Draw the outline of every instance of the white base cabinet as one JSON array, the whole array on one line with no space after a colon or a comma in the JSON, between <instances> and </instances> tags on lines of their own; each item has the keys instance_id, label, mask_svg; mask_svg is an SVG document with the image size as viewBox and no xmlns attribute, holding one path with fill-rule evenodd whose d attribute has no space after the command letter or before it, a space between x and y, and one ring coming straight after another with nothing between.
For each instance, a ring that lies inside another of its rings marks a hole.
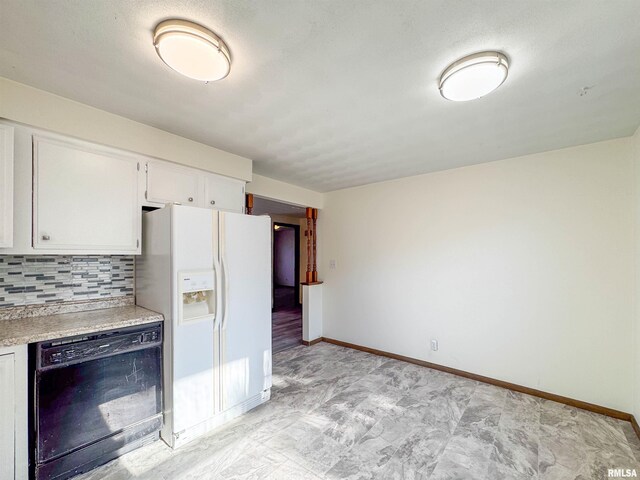
<instances>
[{"instance_id":1,"label":"white base cabinet","mask_svg":"<svg viewBox=\"0 0 640 480\"><path fill-rule=\"evenodd\" d=\"M27 345L22 345L15 347L0 347L0 480L28 480L28 426L27 407L28 403L27 384Z\"/></svg>"}]
</instances>

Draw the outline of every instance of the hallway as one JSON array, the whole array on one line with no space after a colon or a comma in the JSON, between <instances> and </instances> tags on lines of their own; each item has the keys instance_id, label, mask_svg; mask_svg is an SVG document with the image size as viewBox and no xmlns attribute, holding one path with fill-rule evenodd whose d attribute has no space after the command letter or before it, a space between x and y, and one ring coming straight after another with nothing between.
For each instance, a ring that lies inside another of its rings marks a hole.
<instances>
[{"instance_id":1,"label":"hallway","mask_svg":"<svg viewBox=\"0 0 640 480\"><path fill-rule=\"evenodd\" d=\"M272 314L272 348L274 354L294 347L301 344L302 340L302 308L296 297L296 291L295 287L274 286L274 306Z\"/></svg>"}]
</instances>

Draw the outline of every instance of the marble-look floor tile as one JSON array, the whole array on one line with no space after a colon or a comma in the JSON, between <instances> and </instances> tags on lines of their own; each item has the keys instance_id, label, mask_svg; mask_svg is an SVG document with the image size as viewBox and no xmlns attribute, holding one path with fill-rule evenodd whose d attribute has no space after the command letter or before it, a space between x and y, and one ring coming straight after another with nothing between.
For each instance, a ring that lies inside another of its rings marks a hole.
<instances>
[{"instance_id":1,"label":"marble-look floor tile","mask_svg":"<svg viewBox=\"0 0 640 480\"><path fill-rule=\"evenodd\" d=\"M559 464L554 465L545 468L541 468L538 473L538 480L576 480L580 474L580 470L573 470L565 467Z\"/></svg>"},{"instance_id":2,"label":"marble-look floor tile","mask_svg":"<svg viewBox=\"0 0 640 480\"><path fill-rule=\"evenodd\" d=\"M122 480L135 478L142 480L152 480L163 477L157 473L165 462L171 462L172 452L162 441L157 441L152 444L129 453L111 462L92 471L80 476L84 480Z\"/></svg>"},{"instance_id":3,"label":"marble-look floor tile","mask_svg":"<svg viewBox=\"0 0 640 480\"><path fill-rule=\"evenodd\" d=\"M491 456L491 460L498 465L527 476L533 476L537 474L538 468L538 438L533 436L525 430L509 428L510 429L498 429L494 443L494 448Z\"/></svg>"},{"instance_id":4,"label":"marble-look floor tile","mask_svg":"<svg viewBox=\"0 0 640 480\"><path fill-rule=\"evenodd\" d=\"M629 445L637 461L640 463L640 439L633 428L630 422L621 422L621 427Z\"/></svg>"},{"instance_id":5,"label":"marble-look floor tile","mask_svg":"<svg viewBox=\"0 0 640 480\"><path fill-rule=\"evenodd\" d=\"M327 472L326 478L331 479L342 479L357 480L374 479L383 470L395 452L396 448L380 436L372 435L368 435L363 438L352 448L342 456L342 459Z\"/></svg>"},{"instance_id":6,"label":"marble-look floor tile","mask_svg":"<svg viewBox=\"0 0 640 480\"><path fill-rule=\"evenodd\" d=\"M292 461L300 465L315 474L322 475L338 462L345 450L343 446L333 439L323 434L321 426L325 420L320 416L304 424L295 424L273 436L265 445L274 450L280 452Z\"/></svg>"},{"instance_id":7,"label":"marble-look floor tile","mask_svg":"<svg viewBox=\"0 0 640 480\"><path fill-rule=\"evenodd\" d=\"M422 415L418 412L407 409L396 405L394 409L381 418L371 429L366 435L379 435L390 443L398 446L410 433L420 426L424 425L422 422Z\"/></svg>"},{"instance_id":8,"label":"marble-look floor tile","mask_svg":"<svg viewBox=\"0 0 640 480\"><path fill-rule=\"evenodd\" d=\"M538 417L541 407L541 405L544 400L540 398L519 392L507 390L505 399L504 410L509 412L516 411L522 411L524 410L532 412L538 412Z\"/></svg>"},{"instance_id":9,"label":"marble-look floor tile","mask_svg":"<svg viewBox=\"0 0 640 480\"><path fill-rule=\"evenodd\" d=\"M506 426L519 427L530 431L535 434L540 424L541 399L517 392L507 390L503 411L501 415L500 422Z\"/></svg>"},{"instance_id":10,"label":"marble-look floor tile","mask_svg":"<svg viewBox=\"0 0 640 480\"><path fill-rule=\"evenodd\" d=\"M409 390L418 382L420 376L413 365L396 360L389 360L382 364L368 375L377 385L387 385L402 390Z\"/></svg>"},{"instance_id":11,"label":"marble-look floor tile","mask_svg":"<svg viewBox=\"0 0 640 480\"><path fill-rule=\"evenodd\" d=\"M511 467L500 462L490 461L487 468L485 478L493 480L538 480L538 473L523 473Z\"/></svg>"},{"instance_id":12,"label":"marble-look floor tile","mask_svg":"<svg viewBox=\"0 0 640 480\"><path fill-rule=\"evenodd\" d=\"M478 385L475 390L458 423L458 426L471 427L471 426L484 427L497 427L506 401L507 390L487 385Z\"/></svg>"},{"instance_id":13,"label":"marble-look floor tile","mask_svg":"<svg viewBox=\"0 0 640 480\"><path fill-rule=\"evenodd\" d=\"M297 382L288 385L280 389L272 395L272 402L283 406L291 410L296 410L302 412L306 412L314 409L323 403L324 397L324 391L315 384L305 384Z\"/></svg>"},{"instance_id":14,"label":"marble-look floor tile","mask_svg":"<svg viewBox=\"0 0 640 480\"><path fill-rule=\"evenodd\" d=\"M570 434L564 435L554 427L545 426L540 428L539 443L539 472L544 473L559 465L571 471L578 471L584 463L587 454L586 449L577 435Z\"/></svg>"},{"instance_id":15,"label":"marble-look floor tile","mask_svg":"<svg viewBox=\"0 0 640 480\"><path fill-rule=\"evenodd\" d=\"M586 412L585 419L579 426L580 431L583 440L589 450L594 450L599 451L604 449L630 457L634 456L626 437L622 429L617 421L606 417L588 412Z\"/></svg>"},{"instance_id":16,"label":"marble-look floor tile","mask_svg":"<svg viewBox=\"0 0 640 480\"><path fill-rule=\"evenodd\" d=\"M466 392L461 393L453 387L448 394L441 394L440 391L430 391L420 395L416 395L412 392L400 400L397 405L404 408L408 413L418 419L421 423L447 430L452 434L460 420L470 399L471 392Z\"/></svg>"},{"instance_id":17,"label":"marble-look floor tile","mask_svg":"<svg viewBox=\"0 0 640 480\"><path fill-rule=\"evenodd\" d=\"M226 468L232 464L239 458L258 447L256 443L247 438L232 440L229 444L221 444L217 442L193 442L172 453L171 458L151 470L155 477L170 480L193 480L201 478L205 475L216 477Z\"/></svg>"},{"instance_id":18,"label":"marble-look floor tile","mask_svg":"<svg viewBox=\"0 0 640 480\"><path fill-rule=\"evenodd\" d=\"M428 478L431 480L484 480L488 478L492 480L497 480L492 477L487 477L487 466L483 465L480 469L476 466L470 467L466 465L457 463L453 460L444 456L438 463L432 474Z\"/></svg>"},{"instance_id":19,"label":"marble-look floor tile","mask_svg":"<svg viewBox=\"0 0 640 480\"><path fill-rule=\"evenodd\" d=\"M395 456L405 465L416 471L429 475L434 469L444 450L451 435L448 431L430 426L425 426L416 428L400 445L394 456Z\"/></svg>"},{"instance_id":20,"label":"marble-look floor tile","mask_svg":"<svg viewBox=\"0 0 640 480\"><path fill-rule=\"evenodd\" d=\"M431 474L427 472L417 470L410 464L403 462L400 458L393 456L382 469L374 474L373 479L376 480L428 480Z\"/></svg>"},{"instance_id":21,"label":"marble-look floor tile","mask_svg":"<svg viewBox=\"0 0 640 480\"><path fill-rule=\"evenodd\" d=\"M373 391L350 412L346 414L353 418L355 422L366 427L367 431L377 423L381 419L391 415L400 414L405 410L397 404L403 392L393 387L382 386L377 391ZM349 417L345 420L349 423Z\"/></svg>"},{"instance_id":22,"label":"marble-look floor tile","mask_svg":"<svg viewBox=\"0 0 640 480\"><path fill-rule=\"evenodd\" d=\"M262 480L267 478L271 475L287 460L285 456L270 449L264 446L258 446L254 449L250 449L241 455L232 463L220 472L219 477L224 480L239 480L243 479L250 480Z\"/></svg>"},{"instance_id":23,"label":"marble-look floor tile","mask_svg":"<svg viewBox=\"0 0 640 480\"><path fill-rule=\"evenodd\" d=\"M565 433L572 432L570 433L580 437L579 427L584 418L584 412L576 408L547 400L543 400L540 407L540 425L544 426L555 427L562 430Z\"/></svg>"},{"instance_id":24,"label":"marble-look floor tile","mask_svg":"<svg viewBox=\"0 0 640 480\"><path fill-rule=\"evenodd\" d=\"M174 451L160 441L130 453L78 478L82 480L229 480L233 479L306 480L348 479L393 480L603 480L607 468L640 468L640 443L629 423L423 367L323 343L311 347L299 346L274 355L272 400L217 430Z\"/></svg>"},{"instance_id":25,"label":"marble-look floor tile","mask_svg":"<svg viewBox=\"0 0 640 480\"><path fill-rule=\"evenodd\" d=\"M317 476L310 471L295 463L290 461L286 461L267 476L265 480L321 480L322 477Z\"/></svg>"},{"instance_id":26,"label":"marble-look floor tile","mask_svg":"<svg viewBox=\"0 0 640 480\"><path fill-rule=\"evenodd\" d=\"M359 383L354 383L354 384L327 400L322 406L324 408L333 408L345 412L351 411L360 403L370 396L371 392L367 385L362 385Z\"/></svg>"},{"instance_id":27,"label":"marble-look floor tile","mask_svg":"<svg viewBox=\"0 0 640 480\"><path fill-rule=\"evenodd\" d=\"M496 436L496 427L488 428L476 425L465 427L459 425L449 440L437 466L436 471L441 471L438 475L448 477L442 472L444 467L440 464L445 461L444 466L449 465L456 466L455 470L463 470L469 473L473 478L485 475L493 452Z\"/></svg>"},{"instance_id":28,"label":"marble-look floor tile","mask_svg":"<svg viewBox=\"0 0 640 480\"><path fill-rule=\"evenodd\" d=\"M498 425L504 429L517 429L524 430L534 437L540 435L540 413L539 409L531 408L524 408L510 409L505 406L502 412L501 412Z\"/></svg>"},{"instance_id":29,"label":"marble-look floor tile","mask_svg":"<svg viewBox=\"0 0 640 480\"><path fill-rule=\"evenodd\" d=\"M376 423L376 418L369 413L366 409L355 409L351 411L342 411L333 406L330 408L335 409L334 421L322 432L348 449L357 443Z\"/></svg>"},{"instance_id":30,"label":"marble-look floor tile","mask_svg":"<svg viewBox=\"0 0 640 480\"><path fill-rule=\"evenodd\" d=\"M602 451L593 451L588 455L584 464L580 471L581 476L579 480L586 479L600 479L598 478L608 479L607 473L609 468L632 469L636 469L636 474L640 476L640 464L635 459L623 454L604 450Z\"/></svg>"}]
</instances>

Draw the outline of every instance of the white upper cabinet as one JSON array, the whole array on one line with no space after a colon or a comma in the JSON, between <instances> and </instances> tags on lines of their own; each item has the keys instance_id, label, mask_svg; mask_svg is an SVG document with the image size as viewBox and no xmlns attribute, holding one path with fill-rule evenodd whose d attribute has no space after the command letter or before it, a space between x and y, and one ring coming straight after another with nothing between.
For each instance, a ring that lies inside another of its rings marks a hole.
<instances>
[{"instance_id":1,"label":"white upper cabinet","mask_svg":"<svg viewBox=\"0 0 640 480\"><path fill-rule=\"evenodd\" d=\"M210 174L206 174L205 179L205 206L225 211L240 213L244 213L245 197L245 183L242 181Z\"/></svg>"},{"instance_id":2,"label":"white upper cabinet","mask_svg":"<svg viewBox=\"0 0 640 480\"><path fill-rule=\"evenodd\" d=\"M40 130L34 127L16 124L0 119L0 255L62 254L140 254L142 207L160 208L169 202L243 213L245 182L185 166Z\"/></svg>"},{"instance_id":3,"label":"white upper cabinet","mask_svg":"<svg viewBox=\"0 0 640 480\"><path fill-rule=\"evenodd\" d=\"M13 174L13 145L14 129L9 126L0 124L0 248L5 248L12 247L13 243L13 185L14 181Z\"/></svg>"},{"instance_id":4,"label":"white upper cabinet","mask_svg":"<svg viewBox=\"0 0 640 480\"><path fill-rule=\"evenodd\" d=\"M149 206L163 206L168 203L205 207L240 213L244 213L245 182L202 171L197 169L182 166L159 160L150 160L145 164L146 175L145 194L141 204Z\"/></svg>"},{"instance_id":5,"label":"white upper cabinet","mask_svg":"<svg viewBox=\"0 0 640 480\"><path fill-rule=\"evenodd\" d=\"M137 160L101 147L44 137L33 136L33 249L38 250L48 250L116 253L139 253L139 245L141 222L141 212L138 201L138 174L139 164Z\"/></svg>"},{"instance_id":6,"label":"white upper cabinet","mask_svg":"<svg viewBox=\"0 0 640 480\"><path fill-rule=\"evenodd\" d=\"M199 180L200 172L198 170L186 168L166 162L158 161L148 161L146 167L146 190L145 203L163 205L167 203L176 203L186 205L201 206L201 197L199 185Z\"/></svg>"}]
</instances>

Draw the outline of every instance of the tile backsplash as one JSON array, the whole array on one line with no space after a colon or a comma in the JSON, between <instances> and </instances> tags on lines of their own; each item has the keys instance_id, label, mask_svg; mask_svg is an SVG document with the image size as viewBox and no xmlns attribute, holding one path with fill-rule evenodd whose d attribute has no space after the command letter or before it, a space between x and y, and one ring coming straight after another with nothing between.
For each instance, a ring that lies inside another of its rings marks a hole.
<instances>
[{"instance_id":1,"label":"tile backsplash","mask_svg":"<svg viewBox=\"0 0 640 480\"><path fill-rule=\"evenodd\" d=\"M65 302L94 299L101 299L133 295L134 287L134 256L89 255L85 256L47 255L40 256L28 255L0 255L0 307L31 305L56 302Z\"/></svg>"}]
</instances>

